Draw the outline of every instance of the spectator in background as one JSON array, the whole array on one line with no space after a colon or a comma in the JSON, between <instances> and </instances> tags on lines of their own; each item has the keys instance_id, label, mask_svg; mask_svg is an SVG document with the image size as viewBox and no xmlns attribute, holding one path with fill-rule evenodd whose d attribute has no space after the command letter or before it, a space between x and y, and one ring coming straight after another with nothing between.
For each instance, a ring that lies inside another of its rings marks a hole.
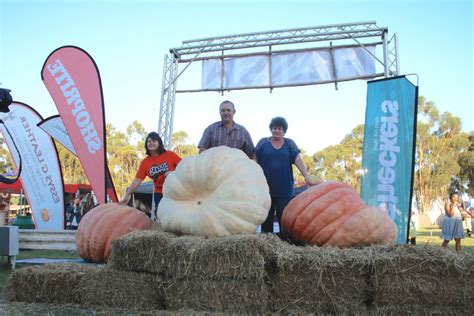
<instances>
[{"instance_id":1,"label":"spectator in background","mask_svg":"<svg viewBox=\"0 0 474 316\"><path fill-rule=\"evenodd\" d=\"M234 104L230 101L223 101L220 105L219 110L220 112L221 120L210 125L205 129L202 137L198 145L199 151L200 153L212 147L225 146L242 150L245 153L252 159L254 152L254 146L250 135L244 126L237 124L233 119L236 112Z\"/></svg>"},{"instance_id":2,"label":"spectator in background","mask_svg":"<svg viewBox=\"0 0 474 316\"><path fill-rule=\"evenodd\" d=\"M66 229L69 229L73 219L74 213L74 199L71 197L68 201L65 208L65 215Z\"/></svg>"},{"instance_id":3,"label":"spectator in background","mask_svg":"<svg viewBox=\"0 0 474 316\"><path fill-rule=\"evenodd\" d=\"M78 195L74 200L73 204L73 208L72 217L70 218L70 222L69 229L74 230L76 230L80 222L81 218L81 207L82 195Z\"/></svg>"},{"instance_id":4,"label":"spectator in background","mask_svg":"<svg viewBox=\"0 0 474 316\"><path fill-rule=\"evenodd\" d=\"M462 221L461 210L464 210L464 207L462 203L459 199L459 193L455 191L450 194L449 199L445 205L445 215L442 226L441 236L443 239L442 247L447 248L449 241L455 239L455 249L458 254L461 252L461 239L464 238L463 226Z\"/></svg>"},{"instance_id":5,"label":"spectator in background","mask_svg":"<svg viewBox=\"0 0 474 316\"><path fill-rule=\"evenodd\" d=\"M464 219L463 222L463 228L466 229L466 233L468 237L471 237L472 233L472 220L474 213L474 205L472 205L472 199L471 199L465 209L462 213Z\"/></svg>"}]
</instances>

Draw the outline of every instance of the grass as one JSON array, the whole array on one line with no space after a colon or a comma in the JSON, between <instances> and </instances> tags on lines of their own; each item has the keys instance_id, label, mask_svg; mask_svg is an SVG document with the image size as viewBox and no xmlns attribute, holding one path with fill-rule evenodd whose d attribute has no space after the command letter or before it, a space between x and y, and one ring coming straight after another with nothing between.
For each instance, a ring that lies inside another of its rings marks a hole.
<instances>
[{"instance_id":1,"label":"grass","mask_svg":"<svg viewBox=\"0 0 474 316\"><path fill-rule=\"evenodd\" d=\"M440 237L441 229L436 226L428 227L417 230L416 241L417 245L423 245L428 244L434 246L441 246L443 241ZM474 234L472 239L465 234L465 238L461 240L461 246L463 254L470 254L474 255ZM450 241L448 245L448 249L455 251L454 246L454 241Z\"/></svg>"}]
</instances>

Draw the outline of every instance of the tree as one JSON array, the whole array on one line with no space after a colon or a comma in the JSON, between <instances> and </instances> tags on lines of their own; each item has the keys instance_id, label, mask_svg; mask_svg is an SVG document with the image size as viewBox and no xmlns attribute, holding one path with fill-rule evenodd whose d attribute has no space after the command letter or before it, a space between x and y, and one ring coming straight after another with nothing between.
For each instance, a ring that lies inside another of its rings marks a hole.
<instances>
[{"instance_id":1,"label":"tree","mask_svg":"<svg viewBox=\"0 0 474 316\"><path fill-rule=\"evenodd\" d=\"M118 131L111 123L107 124L107 150L108 164L113 180L115 189L119 198L120 198L135 177L136 173L145 154L144 142L147 134L141 123L135 121L130 125L128 126L125 133Z\"/></svg>"},{"instance_id":2,"label":"tree","mask_svg":"<svg viewBox=\"0 0 474 316\"><path fill-rule=\"evenodd\" d=\"M451 184L455 184L462 173L459 160L468 149L469 143L468 134L461 132L461 120L448 112L440 114L433 102L427 101L424 97L420 96L418 102L418 115L417 130L415 164L415 194L422 211L425 212L430 209L433 201L440 197L445 198L448 194L448 190ZM462 191L461 187L456 188Z\"/></svg>"},{"instance_id":3,"label":"tree","mask_svg":"<svg viewBox=\"0 0 474 316\"><path fill-rule=\"evenodd\" d=\"M471 131L468 137L469 143L469 149L461 154L458 162L461 169L459 173L459 181L462 187L466 188L466 191L470 197L474 197L474 131Z\"/></svg>"},{"instance_id":4,"label":"tree","mask_svg":"<svg viewBox=\"0 0 474 316\"><path fill-rule=\"evenodd\" d=\"M315 162L312 157L313 156L307 155L307 154L305 150L301 148L300 151L300 155L309 174L314 176L319 179L318 175L317 177L316 166ZM299 185L304 185L305 181L305 179L304 178L295 165L292 166L293 170L293 173L295 182Z\"/></svg>"},{"instance_id":5,"label":"tree","mask_svg":"<svg viewBox=\"0 0 474 316\"><path fill-rule=\"evenodd\" d=\"M179 156L183 158L189 156L193 155L197 155L199 152L198 148L193 144L187 144L186 142L188 138L188 134L184 131L179 131L177 132L172 134L172 142L173 146L172 151L173 151Z\"/></svg>"},{"instance_id":6,"label":"tree","mask_svg":"<svg viewBox=\"0 0 474 316\"><path fill-rule=\"evenodd\" d=\"M353 186L356 190L360 191L360 185L362 172L362 149L363 141L364 125L358 125L352 130L350 134L346 135L340 144L329 146L322 150L314 154L313 158L316 165L316 173L318 177L326 181L333 180L343 182Z\"/></svg>"},{"instance_id":7,"label":"tree","mask_svg":"<svg viewBox=\"0 0 474 316\"><path fill-rule=\"evenodd\" d=\"M55 142L58 153L59 160L61 165L63 180L64 183L89 183L86 176L83 168L78 157L71 152L63 146L57 142Z\"/></svg>"}]
</instances>

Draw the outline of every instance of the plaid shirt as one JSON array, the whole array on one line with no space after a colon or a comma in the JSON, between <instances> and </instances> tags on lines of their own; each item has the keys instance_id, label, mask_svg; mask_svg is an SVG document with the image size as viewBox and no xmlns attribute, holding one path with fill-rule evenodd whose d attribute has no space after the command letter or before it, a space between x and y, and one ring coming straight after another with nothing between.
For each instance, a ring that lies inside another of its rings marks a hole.
<instances>
[{"instance_id":1,"label":"plaid shirt","mask_svg":"<svg viewBox=\"0 0 474 316\"><path fill-rule=\"evenodd\" d=\"M245 127L234 122L232 127L229 131L224 127L221 121L209 125L205 130L202 137L199 143L198 148L207 149L224 145L233 148L239 149L243 151L252 159L254 151L254 146L250 135Z\"/></svg>"}]
</instances>

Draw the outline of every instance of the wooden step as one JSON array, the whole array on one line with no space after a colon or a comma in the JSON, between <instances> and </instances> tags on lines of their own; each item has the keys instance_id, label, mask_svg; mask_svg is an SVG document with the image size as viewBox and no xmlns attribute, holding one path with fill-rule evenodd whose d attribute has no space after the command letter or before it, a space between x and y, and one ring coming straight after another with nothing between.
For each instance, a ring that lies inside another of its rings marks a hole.
<instances>
[{"instance_id":1,"label":"wooden step","mask_svg":"<svg viewBox=\"0 0 474 316\"><path fill-rule=\"evenodd\" d=\"M32 249L55 250L63 250L76 251L76 240L75 242L76 231L72 230L62 231L41 231L25 229L19 229L19 237L20 241L19 245L20 249Z\"/></svg>"}]
</instances>

